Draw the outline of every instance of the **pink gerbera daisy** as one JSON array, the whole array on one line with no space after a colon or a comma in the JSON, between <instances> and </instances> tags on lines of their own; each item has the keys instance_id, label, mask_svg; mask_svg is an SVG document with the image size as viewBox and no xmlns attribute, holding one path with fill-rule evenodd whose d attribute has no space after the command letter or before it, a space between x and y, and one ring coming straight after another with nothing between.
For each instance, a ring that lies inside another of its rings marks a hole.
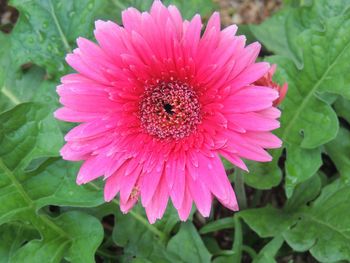
<instances>
[{"instance_id":1,"label":"pink gerbera daisy","mask_svg":"<svg viewBox=\"0 0 350 263\"><path fill-rule=\"evenodd\" d=\"M219 13L214 13L210 18L205 30L201 36L202 25L200 15L195 15L191 21L184 20L175 6L165 7L161 2L156 0L149 13L130 8L122 13L123 27L111 22L96 21L95 35L98 45L82 37L77 40L78 48L66 57L67 62L79 73L64 76L57 90L63 107L55 112L56 118L71 122L83 122L65 136L66 144L60 152L65 160L84 161L77 177L77 184L84 184L102 176L105 180L104 196L106 201L110 201L119 193L121 211L128 212L140 198L151 224L162 217L170 197L182 221L188 218L193 201L202 216L209 217L213 196L231 210L238 210L236 198L220 158L222 156L240 168L248 170L241 158L264 162L272 160L265 149L281 147L281 141L269 131L279 128L280 111L272 105L280 94L273 87L256 85L257 81L268 73L270 65L264 62L255 63L261 46L258 42L245 46L246 37L235 35L237 28L234 24L221 31Z\"/></svg>"}]
</instances>

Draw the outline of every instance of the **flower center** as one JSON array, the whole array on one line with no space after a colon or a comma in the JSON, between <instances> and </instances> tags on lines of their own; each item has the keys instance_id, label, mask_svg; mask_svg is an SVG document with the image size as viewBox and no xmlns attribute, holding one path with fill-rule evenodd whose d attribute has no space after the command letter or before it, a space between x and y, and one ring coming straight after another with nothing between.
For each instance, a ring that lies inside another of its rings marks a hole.
<instances>
[{"instance_id":1,"label":"flower center","mask_svg":"<svg viewBox=\"0 0 350 263\"><path fill-rule=\"evenodd\" d=\"M188 136L197 129L197 125L201 122L200 109L200 104L197 95L190 85L174 82L167 83L163 82L153 86L146 87L140 103L140 118L142 128L148 133L161 139L170 138L177 139L181 139Z\"/></svg>"},{"instance_id":2,"label":"flower center","mask_svg":"<svg viewBox=\"0 0 350 263\"><path fill-rule=\"evenodd\" d=\"M172 110L173 107L171 107L173 106L168 103L167 103L163 106L165 111L169 114L173 114L174 112Z\"/></svg>"}]
</instances>

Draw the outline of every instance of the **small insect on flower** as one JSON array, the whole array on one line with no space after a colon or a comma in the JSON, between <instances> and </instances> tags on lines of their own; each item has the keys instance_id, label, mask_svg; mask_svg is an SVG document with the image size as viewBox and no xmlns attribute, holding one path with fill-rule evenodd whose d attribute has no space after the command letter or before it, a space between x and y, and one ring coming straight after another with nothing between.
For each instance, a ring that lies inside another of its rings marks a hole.
<instances>
[{"instance_id":1,"label":"small insect on flower","mask_svg":"<svg viewBox=\"0 0 350 263\"><path fill-rule=\"evenodd\" d=\"M241 169L248 170L241 158L267 163L272 158L264 149L281 147L281 140L270 132L279 127L280 112L275 106L280 94L270 79L270 64L263 62L255 63L261 47L258 42L245 46L246 37L235 35L237 27L233 25L221 30L219 13L214 13L209 20L203 34L201 16L195 15L191 21L184 20L175 6L165 7L160 1L155 0L149 13L130 8L122 13L123 27L112 22L97 21L94 33L98 45L82 37L77 40L78 48L66 57L67 63L79 73L65 75L57 89L63 107L54 113L57 118L65 121L82 123L73 129L65 136L66 144L60 152L65 160L84 161L77 177L77 184L85 184L103 175L105 182L104 195L106 201L110 201L119 193L121 210L126 213L140 200L151 224L162 217L170 198L181 220L186 220L194 203L201 214L206 217L210 214L212 200L215 196L223 205L232 210L238 210L235 194L225 172L220 156L225 158Z\"/></svg>"}]
</instances>

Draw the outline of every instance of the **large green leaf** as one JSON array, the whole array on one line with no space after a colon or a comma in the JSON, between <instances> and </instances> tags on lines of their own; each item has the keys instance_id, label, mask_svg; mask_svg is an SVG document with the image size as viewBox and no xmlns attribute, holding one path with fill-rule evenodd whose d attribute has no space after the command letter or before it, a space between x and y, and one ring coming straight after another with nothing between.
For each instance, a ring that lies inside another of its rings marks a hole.
<instances>
[{"instance_id":1,"label":"large green leaf","mask_svg":"<svg viewBox=\"0 0 350 263\"><path fill-rule=\"evenodd\" d=\"M282 178L282 174L281 170L278 166L278 160L279 156L275 156L273 155L281 153L277 150L272 151L273 160L269 163L259 163L251 161L247 161L247 167L249 168L249 172L244 174L244 182L248 185L258 189L270 189L275 186L276 186L280 183Z\"/></svg>"},{"instance_id":2,"label":"large green leaf","mask_svg":"<svg viewBox=\"0 0 350 263\"><path fill-rule=\"evenodd\" d=\"M282 9L281 11L260 25L250 25L251 32L270 50L276 54L288 57L293 60L296 65L300 68L303 64L302 52L303 46L298 43L298 38L301 33L309 28L313 28L320 31L324 31L323 26L327 20L336 16L341 16L346 12L350 5L349 1L345 0L327 1L329 0L306 1L292 0L292 1L301 3L295 3Z\"/></svg>"},{"instance_id":3,"label":"large green leaf","mask_svg":"<svg viewBox=\"0 0 350 263\"><path fill-rule=\"evenodd\" d=\"M210 262L211 256L204 244L195 228L192 223L188 222L186 223L182 223L179 231L169 242L167 247L167 251L171 252L179 256L183 262L190 263L197 263L195 262L201 263Z\"/></svg>"},{"instance_id":4,"label":"large green leaf","mask_svg":"<svg viewBox=\"0 0 350 263\"><path fill-rule=\"evenodd\" d=\"M41 229L41 233L44 238L40 240L36 239L30 241L20 248L10 260L10 262L34 262L60 262L64 256L69 262L94 262L94 255L97 248L101 242L103 237L103 230L99 221L94 217L78 212L69 212L62 214L59 218L49 219L48 217L42 216L46 223L40 222Z\"/></svg>"},{"instance_id":5,"label":"large green leaf","mask_svg":"<svg viewBox=\"0 0 350 263\"><path fill-rule=\"evenodd\" d=\"M26 102L30 102L33 98L36 92L38 92L40 86L44 79L45 74L44 70L38 67L34 66L29 69L25 72L11 72L8 70L9 75L11 76L6 78L0 91L3 95L0 100L0 112L4 111L20 103Z\"/></svg>"},{"instance_id":6,"label":"large green leaf","mask_svg":"<svg viewBox=\"0 0 350 263\"><path fill-rule=\"evenodd\" d=\"M290 8L284 8L279 12L269 19L260 25L249 25L251 32L255 35L257 39L263 43L265 47L276 54L291 58L296 65L301 66L302 64L302 60L300 52L297 44L295 38L302 30L299 24L299 20L296 17L296 9Z\"/></svg>"},{"instance_id":7,"label":"large green leaf","mask_svg":"<svg viewBox=\"0 0 350 263\"><path fill-rule=\"evenodd\" d=\"M53 218L39 210L48 204L65 205L90 206L99 204L103 201L99 193L94 189L75 186L75 174L78 166L59 161L50 161L30 173L25 173L24 169L35 159L43 157L57 156L62 143L62 135L48 108L44 104L25 103L17 106L13 109L0 115L0 200L1 204L0 211L0 224L17 221L19 234L22 226L30 225L40 233L41 239L25 237L25 245L19 247L17 243L24 237L14 237L10 246L18 249L11 254L9 262L56 262L60 262L63 256L73 262L93 262L95 251L102 239L103 232L99 221L93 217L82 213L74 212L66 213L57 218Z\"/></svg>"},{"instance_id":8,"label":"large green leaf","mask_svg":"<svg viewBox=\"0 0 350 263\"><path fill-rule=\"evenodd\" d=\"M283 244L284 241L282 236L278 236L277 234L277 236L273 238L270 242L263 247L257 256L254 260L253 263L276 263L276 260L274 259L278 251Z\"/></svg>"},{"instance_id":9,"label":"large green leaf","mask_svg":"<svg viewBox=\"0 0 350 263\"><path fill-rule=\"evenodd\" d=\"M12 46L11 50L13 59L17 65L29 62L32 62L45 68L52 74L56 74L57 71L64 72L65 70L63 59L67 52L71 52L75 45L76 38L80 36L91 36L92 32L94 16L96 12L100 7L102 1L88 0L78 0L74 1L66 0L59 1L49 0L13 0L9 3L20 11L20 16L11 34L12 42Z\"/></svg>"},{"instance_id":10,"label":"large green leaf","mask_svg":"<svg viewBox=\"0 0 350 263\"><path fill-rule=\"evenodd\" d=\"M17 66L27 62L32 62L46 68L52 74L56 74L58 70L61 74L67 70L63 59L66 53L70 52L74 49L76 38L80 36L92 36L93 21L98 17L106 19L120 20L121 11L131 6L144 10L148 9L153 1L138 1L132 0L126 1L112 0L114 1L91 0L77 0L73 1L67 0L58 1L50 0L13 0L9 3L20 11L20 16L12 33L12 56ZM207 15L213 10L213 5L211 1L169 1L164 4L177 4L182 11L184 16L188 18L197 12Z\"/></svg>"},{"instance_id":11,"label":"large green leaf","mask_svg":"<svg viewBox=\"0 0 350 263\"><path fill-rule=\"evenodd\" d=\"M350 58L350 25L349 12L346 15L328 19L324 26L324 31L320 32L314 29L307 30L300 36L299 43L303 48L303 66L300 70L293 65L287 58L279 57L275 57L270 60L279 65L280 69L278 78L287 80L289 84L289 91L283 106L282 127L279 131L279 135L285 143L287 150L288 159L287 166L287 191L289 197L293 188L297 184L311 176L316 170L320 163L315 150L309 151L299 150L295 148L300 146L305 149L314 149L334 139L338 131L338 120L336 114L329 104L318 95L326 92L338 94L348 97L350 90L348 88L350 81L349 76L346 72L350 70L348 62ZM296 165L303 160L313 160L313 168L309 167L306 161L303 166L298 166L297 176L292 175L290 165ZM288 187L288 182L296 182ZM320 127L323 127L320 133Z\"/></svg>"},{"instance_id":12,"label":"large green leaf","mask_svg":"<svg viewBox=\"0 0 350 263\"><path fill-rule=\"evenodd\" d=\"M38 207L43 207L47 205L70 206L87 207L96 206L104 203L102 191L97 190L92 186L88 184L83 186L80 186L75 183L76 177L80 166L79 164L58 160L49 160L38 169L28 174L28 179L21 184L25 190Z\"/></svg>"},{"instance_id":13,"label":"large green leaf","mask_svg":"<svg viewBox=\"0 0 350 263\"><path fill-rule=\"evenodd\" d=\"M40 86L51 82L45 80L48 76L46 75L45 70L37 66L29 64L22 68L20 68L13 63L11 51L12 47L11 42L11 35L5 35L0 32L0 46L2 47L0 51L0 64L1 68L0 73L0 112L7 110L21 103L33 101L43 102L52 106L52 109L57 108L56 104L46 99L49 94L55 94L54 98L57 102L57 95L55 92L56 83L52 83L50 92L46 91L43 93ZM40 97L36 96L41 93Z\"/></svg>"},{"instance_id":14,"label":"large green leaf","mask_svg":"<svg viewBox=\"0 0 350 263\"><path fill-rule=\"evenodd\" d=\"M330 157L336 166L340 174L345 178L349 179L350 177L350 131L344 128L340 128L339 132L335 140L332 141L325 146L326 148L327 153Z\"/></svg>"},{"instance_id":15,"label":"large green leaf","mask_svg":"<svg viewBox=\"0 0 350 263\"><path fill-rule=\"evenodd\" d=\"M344 119L350 124L350 101L345 99L341 97L340 96L334 104L334 106L335 110L339 117L343 118Z\"/></svg>"},{"instance_id":16,"label":"large green leaf","mask_svg":"<svg viewBox=\"0 0 350 263\"><path fill-rule=\"evenodd\" d=\"M1 67L0 74L0 90L2 91L5 80L7 76L7 72L10 68L11 62L10 54L8 51L11 45L11 41L9 36L7 35L6 35L0 31L0 47L1 45L0 54L0 69Z\"/></svg>"},{"instance_id":17,"label":"large green leaf","mask_svg":"<svg viewBox=\"0 0 350 263\"><path fill-rule=\"evenodd\" d=\"M310 205L305 205L316 197L320 188L320 182L314 177L304 183L303 187L298 186L291 200L284 209L281 210L270 207L246 210L239 214L250 227L261 237L276 237L282 235L289 245L296 251L305 251L309 250L314 257L321 262L334 262L342 260L350 260L350 232L349 228L350 220L350 204L344 201L350 199L350 185L343 180L337 180L324 188L320 196ZM305 192L310 190L310 194Z\"/></svg>"},{"instance_id":18,"label":"large green leaf","mask_svg":"<svg viewBox=\"0 0 350 263\"><path fill-rule=\"evenodd\" d=\"M321 162L321 150L320 146L334 139L338 131L338 119L330 104L340 95L346 98L350 98L350 74L349 76L350 66L348 62L350 58L350 2L345 0L333 1L321 0L306 4L297 3L285 8L280 12L259 26L251 26L252 31L261 42L269 49L275 52L278 56L268 58L270 62L278 64L278 71L275 79L281 82L288 81L289 89L286 99L282 105L283 112L281 122L281 127L277 132L282 139L287 150L286 175L286 192L288 197L292 196L293 189L299 184L312 176L319 169ZM272 152L273 158L279 158L282 150ZM268 168L269 172L277 170ZM337 107L344 112L343 107Z\"/></svg>"},{"instance_id":19,"label":"large green leaf","mask_svg":"<svg viewBox=\"0 0 350 263\"><path fill-rule=\"evenodd\" d=\"M297 146L289 145L287 149L286 174L285 187L287 198L291 197L292 194L295 187L302 182L305 181L315 175L318 170L322 165L321 152L321 148L309 149L303 149Z\"/></svg>"},{"instance_id":20,"label":"large green leaf","mask_svg":"<svg viewBox=\"0 0 350 263\"><path fill-rule=\"evenodd\" d=\"M350 90L346 87L350 86L349 74L346 73L350 68L347 62L350 58L350 37L344 37L344 35L350 36L350 25L349 14L332 18L329 15L321 32L315 29L305 30L299 37L298 48L303 47L302 58L303 65L299 69L286 57L274 57L269 60L279 65L278 79L282 82L286 80L289 84L289 90L287 98L283 105L282 126L278 133L284 142L287 149L286 178L286 195L291 196L294 187L314 174L321 165L320 149L314 149L331 140L336 136L338 129L338 119L328 102L320 98L321 93L330 92L348 97ZM251 173L245 176L245 182L256 188L268 189L280 182L281 174L276 164L282 150L272 152L275 161L267 165L254 165ZM281 30L281 17L287 16L288 10L269 21L266 27L271 29L273 24ZM287 50L281 53L276 43L276 52L296 60L291 54L299 54L292 48L282 45L281 50ZM292 25L285 23L283 30L288 34L294 34ZM315 8L304 8L303 11L293 11L313 14ZM322 133L318 130L322 126ZM300 146L306 149L299 149ZM265 24L261 28L265 28Z\"/></svg>"},{"instance_id":21,"label":"large green leaf","mask_svg":"<svg viewBox=\"0 0 350 263\"><path fill-rule=\"evenodd\" d=\"M124 248L124 258L129 259L135 257L139 259L147 259L153 262L176 262L180 260L174 253L166 252L165 240L179 220L175 208L169 207L165 213L163 218L155 223L154 225L150 225L146 218L146 215L143 207L139 203L127 214L122 214L117 206L116 209L115 216L116 224L113 230L112 236L115 243Z\"/></svg>"},{"instance_id":22,"label":"large green leaf","mask_svg":"<svg viewBox=\"0 0 350 263\"><path fill-rule=\"evenodd\" d=\"M283 234L288 244L297 251L305 251L309 249L312 255L321 262L334 262L342 260L350 261L350 231L349 227L350 223L350 203L343 200L349 200L350 196L350 186L342 181L338 180L324 188L319 198L313 203L309 209L306 209L299 214L300 218L290 230Z\"/></svg>"},{"instance_id":23,"label":"large green leaf","mask_svg":"<svg viewBox=\"0 0 350 263\"><path fill-rule=\"evenodd\" d=\"M320 176L317 174L304 182L300 184L298 184L294 190L293 194L287 201L284 208L287 211L292 212L299 209L303 206L309 202L314 200L319 194L321 190L322 184Z\"/></svg>"},{"instance_id":24,"label":"large green leaf","mask_svg":"<svg viewBox=\"0 0 350 263\"><path fill-rule=\"evenodd\" d=\"M296 145L310 149L315 148L333 139L336 135L338 128L338 121L335 113L329 104L318 97L318 94L324 92L331 92L341 94L345 94L349 92L344 83L350 83L350 80L345 72L349 67L347 62L350 57L350 34L348 38L343 37L346 31L350 32L350 21L349 16L329 20L326 26L326 30L323 32L312 30L307 31L303 36L301 44L304 48L304 67L299 71L288 59L280 57L275 57L271 60L280 66L280 78L285 78L289 84L289 91L283 106L282 125L280 132L282 139L289 144ZM322 132L319 131L319 127L322 127Z\"/></svg>"},{"instance_id":25,"label":"large green leaf","mask_svg":"<svg viewBox=\"0 0 350 263\"><path fill-rule=\"evenodd\" d=\"M21 224L13 222L15 223L1 225L0 228L0 263L8 263L13 256L22 245L29 240L34 239L34 238L38 239L40 236L35 228L29 225Z\"/></svg>"},{"instance_id":26,"label":"large green leaf","mask_svg":"<svg viewBox=\"0 0 350 263\"><path fill-rule=\"evenodd\" d=\"M45 105L32 103L24 103L9 111L5 112L0 115L0 156L2 165L4 170L15 171L13 170L20 171L27 166L31 160L41 157L54 156L58 156L58 152L63 142L63 138L55 120L53 118Z\"/></svg>"},{"instance_id":27,"label":"large green leaf","mask_svg":"<svg viewBox=\"0 0 350 263\"><path fill-rule=\"evenodd\" d=\"M298 211L305 208L305 205L309 202L314 200L319 194L321 187L321 181L319 176L316 175L300 184L296 187L290 199L288 199L283 209L277 209L269 205L265 207L261 208L249 209L239 212L239 216L261 237L274 237L279 235L295 222L298 217Z\"/></svg>"},{"instance_id":28,"label":"large green leaf","mask_svg":"<svg viewBox=\"0 0 350 263\"><path fill-rule=\"evenodd\" d=\"M252 209L245 210L239 213L239 215L259 236L264 237L273 237L278 235L290 226L295 222L295 214L287 212L274 208L270 206L266 206L268 207Z\"/></svg>"},{"instance_id":29,"label":"large green leaf","mask_svg":"<svg viewBox=\"0 0 350 263\"><path fill-rule=\"evenodd\" d=\"M278 161L280 151L276 150L272 150L272 154L274 157L272 161L268 163L261 163L248 160L244 160L250 172L239 171L243 174L244 183L248 185L257 189L262 189L266 190L276 186L281 182L282 178L282 172L278 165ZM236 171L234 165L222 157L222 161L224 165L226 170L232 170ZM236 174L232 174L231 182L235 178ZM274 156L276 153L278 156Z\"/></svg>"}]
</instances>

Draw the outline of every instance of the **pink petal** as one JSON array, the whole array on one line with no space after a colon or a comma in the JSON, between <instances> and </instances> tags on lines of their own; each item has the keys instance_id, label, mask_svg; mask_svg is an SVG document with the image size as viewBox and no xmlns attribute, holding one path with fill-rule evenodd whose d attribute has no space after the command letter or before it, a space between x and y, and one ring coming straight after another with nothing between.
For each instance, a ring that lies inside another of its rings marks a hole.
<instances>
[{"instance_id":1,"label":"pink petal","mask_svg":"<svg viewBox=\"0 0 350 263\"><path fill-rule=\"evenodd\" d=\"M183 156L179 156L179 158L176 162L172 163L170 163L171 166L175 168L175 174L174 181L172 186L169 190L170 195L175 208L179 208L182 204L184 196L185 186L185 175L186 177L185 170L185 161Z\"/></svg>"},{"instance_id":2,"label":"pink petal","mask_svg":"<svg viewBox=\"0 0 350 263\"><path fill-rule=\"evenodd\" d=\"M75 111L71 109L63 107L55 111L54 114L55 118L65 121L70 122L88 122L97 119L103 118L103 114L101 113L92 113Z\"/></svg>"},{"instance_id":3,"label":"pink petal","mask_svg":"<svg viewBox=\"0 0 350 263\"><path fill-rule=\"evenodd\" d=\"M210 191L200 179L199 177L198 180L193 180L191 176L187 176L188 182L188 186L192 197L200 213L205 217L209 217L211 208L212 199L212 195Z\"/></svg>"},{"instance_id":4,"label":"pink petal","mask_svg":"<svg viewBox=\"0 0 350 263\"><path fill-rule=\"evenodd\" d=\"M190 193L190 192L186 186L184 197L184 199L182 205L180 209L178 209L178 213L180 218L182 221L186 221L188 218L192 208L192 199Z\"/></svg>"},{"instance_id":5,"label":"pink petal","mask_svg":"<svg viewBox=\"0 0 350 263\"><path fill-rule=\"evenodd\" d=\"M253 87L247 87L239 91L226 99L223 104L225 106L222 112L228 112L243 113L253 111L258 111L266 109L272 107L272 102L273 104L274 99L278 98L278 94L279 93L270 88L264 87L251 86Z\"/></svg>"},{"instance_id":6,"label":"pink petal","mask_svg":"<svg viewBox=\"0 0 350 263\"><path fill-rule=\"evenodd\" d=\"M270 67L268 63L264 62L260 62L258 63L252 64L249 66L234 79L231 83L232 86L237 87L243 87L249 84L254 82L259 79L267 73Z\"/></svg>"},{"instance_id":7,"label":"pink petal","mask_svg":"<svg viewBox=\"0 0 350 263\"><path fill-rule=\"evenodd\" d=\"M249 112L251 113L242 113L244 114L237 113L226 115L228 120L232 122L246 130L253 131L270 131L279 128L280 124L279 121L265 117L260 114L253 112Z\"/></svg>"},{"instance_id":8,"label":"pink petal","mask_svg":"<svg viewBox=\"0 0 350 263\"><path fill-rule=\"evenodd\" d=\"M110 162L109 161L108 159L101 156L95 156L90 158L84 162L80 169L76 180L79 185L87 183L103 175L104 173L105 166L106 162Z\"/></svg>"},{"instance_id":9,"label":"pink petal","mask_svg":"<svg viewBox=\"0 0 350 263\"><path fill-rule=\"evenodd\" d=\"M155 193L161 178L162 174L163 174L164 164L162 160L159 160L157 164L153 169L148 172L144 172L142 175L141 190L141 196L142 206L147 207L152 198Z\"/></svg>"},{"instance_id":10,"label":"pink petal","mask_svg":"<svg viewBox=\"0 0 350 263\"><path fill-rule=\"evenodd\" d=\"M97 120L93 122L88 122L80 125L76 127L71 130L66 134L65 139L67 141L76 141L90 139L99 136L104 133L108 132L116 126L116 124L113 125L109 118L108 118Z\"/></svg>"},{"instance_id":11,"label":"pink petal","mask_svg":"<svg viewBox=\"0 0 350 263\"><path fill-rule=\"evenodd\" d=\"M153 197L150 203L146 208L146 213L150 223L153 224L156 220L157 219L161 219L166 209L166 208L168 201L169 196L168 194L166 182L165 178L162 178L156 192Z\"/></svg>"}]
</instances>

